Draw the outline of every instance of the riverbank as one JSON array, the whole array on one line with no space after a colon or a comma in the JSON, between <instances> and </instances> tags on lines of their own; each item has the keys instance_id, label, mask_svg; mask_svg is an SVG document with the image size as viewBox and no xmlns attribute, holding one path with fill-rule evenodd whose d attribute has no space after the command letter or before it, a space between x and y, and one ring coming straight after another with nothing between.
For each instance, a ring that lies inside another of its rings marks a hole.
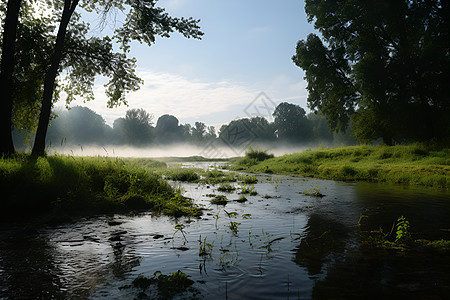
<instances>
[{"instance_id":1,"label":"riverbank","mask_svg":"<svg viewBox=\"0 0 450 300\"><path fill-rule=\"evenodd\" d=\"M231 161L230 169L237 171L285 174L296 174L302 176L343 181L357 181L386 182L448 189L450 182L450 149L433 150L421 145L411 145L409 146L354 146L338 148L320 148L316 150L306 150L299 153L289 154L264 160L259 160L249 153L243 158L235 159Z\"/></svg>"},{"instance_id":2,"label":"riverbank","mask_svg":"<svg viewBox=\"0 0 450 300\"><path fill-rule=\"evenodd\" d=\"M51 156L39 158L33 158L27 155L17 155L11 158L0 158L0 188L2 195L0 203L0 214L1 220L7 220L43 216L53 221L79 215L83 216L97 214L146 210L177 217L182 216L197 216L201 214L201 210L195 206L192 200L184 197L159 175L152 172L153 168L166 168L166 163L145 159L145 165L128 161L118 158L96 157Z\"/></svg>"}]
</instances>

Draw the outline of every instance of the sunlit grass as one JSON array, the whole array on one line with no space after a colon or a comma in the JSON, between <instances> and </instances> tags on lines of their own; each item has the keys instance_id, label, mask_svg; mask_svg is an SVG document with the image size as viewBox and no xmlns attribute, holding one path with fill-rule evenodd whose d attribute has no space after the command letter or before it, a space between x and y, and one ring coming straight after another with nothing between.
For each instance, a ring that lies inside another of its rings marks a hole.
<instances>
[{"instance_id":1,"label":"sunlit grass","mask_svg":"<svg viewBox=\"0 0 450 300\"><path fill-rule=\"evenodd\" d=\"M231 169L252 172L278 173L285 174L294 174L325 179L358 181L359 180L379 182L387 182L447 188L450 180L450 149L434 150L421 145L411 145L409 146L359 146L336 148L321 148L313 151L307 150L302 152L269 159L259 162L246 157L234 161Z\"/></svg>"}]
</instances>

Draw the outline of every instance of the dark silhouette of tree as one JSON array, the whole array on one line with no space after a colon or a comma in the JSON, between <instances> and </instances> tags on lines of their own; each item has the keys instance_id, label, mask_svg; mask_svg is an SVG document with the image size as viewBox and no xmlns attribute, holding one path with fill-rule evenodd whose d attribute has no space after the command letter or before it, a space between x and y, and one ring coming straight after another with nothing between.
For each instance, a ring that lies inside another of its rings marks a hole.
<instances>
[{"instance_id":1,"label":"dark silhouette of tree","mask_svg":"<svg viewBox=\"0 0 450 300\"><path fill-rule=\"evenodd\" d=\"M405 0L393 1L366 1L306 0L305 10L309 19L320 32L325 43L315 34L309 35L306 41L298 41L296 54L293 58L294 63L305 70L309 93L308 100L310 108L321 111L332 129L343 132L352 118L356 137L362 142L369 142L381 137L386 144L405 141L427 141L433 139L444 141L450 136L450 88L447 82L450 77L450 41L449 31L450 5L448 1L435 0L425 1L409 1Z\"/></svg>"},{"instance_id":2,"label":"dark silhouette of tree","mask_svg":"<svg viewBox=\"0 0 450 300\"><path fill-rule=\"evenodd\" d=\"M14 59L16 34L19 14L21 4L21 0L8 0L6 15L4 25L2 44L1 64L0 75L0 90L2 94L0 105L0 157L14 152L14 148L11 131L12 127L13 85L13 75L15 62Z\"/></svg>"},{"instance_id":3,"label":"dark silhouette of tree","mask_svg":"<svg viewBox=\"0 0 450 300\"><path fill-rule=\"evenodd\" d=\"M191 128L191 133L192 141L197 144L200 144L204 142L204 137L206 134L207 126L202 122L195 122L195 126Z\"/></svg>"},{"instance_id":4,"label":"dark silhouette of tree","mask_svg":"<svg viewBox=\"0 0 450 300\"><path fill-rule=\"evenodd\" d=\"M182 126L179 126L179 122L177 118L172 115L166 114L158 118L155 129L156 131L157 141L162 144L174 143L178 142L183 141L183 135L184 131Z\"/></svg>"},{"instance_id":5,"label":"dark silhouette of tree","mask_svg":"<svg viewBox=\"0 0 450 300\"><path fill-rule=\"evenodd\" d=\"M304 109L297 105L285 102L281 102L275 109L273 114L274 118L274 125L279 140L284 142L295 143L305 143L310 141L311 137L311 127L309 122L306 117L306 113Z\"/></svg>"},{"instance_id":6,"label":"dark silhouette of tree","mask_svg":"<svg viewBox=\"0 0 450 300\"><path fill-rule=\"evenodd\" d=\"M108 126L107 126L103 117L86 107L76 106L67 111L57 112L57 117L53 120L51 122L48 132L47 140L54 146L58 146L64 144L73 145L82 144L80 145L93 144L101 145L107 142Z\"/></svg>"},{"instance_id":7,"label":"dark silhouette of tree","mask_svg":"<svg viewBox=\"0 0 450 300\"><path fill-rule=\"evenodd\" d=\"M126 57L131 41L145 42L149 45L155 42L155 36L169 37L171 32L177 30L186 37L200 38L203 33L199 31L198 20L171 17L161 8L156 6L156 0L118 0L116 1L87 1L82 3L85 9L105 14L112 9L115 8L127 13L127 17L122 27L117 29L115 37L120 43L124 53L113 53L111 39L107 37L101 40L94 38L93 44L94 48L99 45L101 50L106 50L106 55L93 55L89 52L79 53L84 58L90 58L94 63L80 64L77 72L72 75L85 83L85 87L90 90L96 74L102 74L112 78L107 85L107 94L110 99L109 105L113 106L126 101L124 97L126 92L136 90L141 80L134 75L135 66L133 60ZM78 15L74 13L80 0L65 0L62 9L62 14L52 56L51 65L45 74L44 87L40 117L32 155L43 155L45 151L45 138L50 117L54 87L63 56L64 47L69 46L65 44L68 27L73 15L77 19ZM86 70L91 72L85 73L79 71Z\"/></svg>"},{"instance_id":8,"label":"dark silhouette of tree","mask_svg":"<svg viewBox=\"0 0 450 300\"><path fill-rule=\"evenodd\" d=\"M219 139L227 145L232 146L238 148L243 148L254 143L262 143L270 141L275 139L273 126L265 119L261 117L250 118L252 119L245 118L231 121L229 124L222 125L219 131Z\"/></svg>"},{"instance_id":9,"label":"dark silhouette of tree","mask_svg":"<svg viewBox=\"0 0 450 300\"><path fill-rule=\"evenodd\" d=\"M131 109L126 112L125 118L120 118L115 121L113 127L115 132L119 135L119 140L116 142L122 143L126 143L130 145L140 146L149 144L153 141L154 129L152 126L153 115L150 114L143 109Z\"/></svg>"}]
</instances>

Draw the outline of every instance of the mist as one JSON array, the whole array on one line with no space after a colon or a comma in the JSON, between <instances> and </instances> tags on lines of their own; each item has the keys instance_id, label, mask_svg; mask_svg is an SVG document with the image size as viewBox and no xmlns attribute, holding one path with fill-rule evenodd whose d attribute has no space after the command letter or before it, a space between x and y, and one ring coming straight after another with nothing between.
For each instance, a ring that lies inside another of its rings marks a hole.
<instances>
[{"instance_id":1,"label":"mist","mask_svg":"<svg viewBox=\"0 0 450 300\"><path fill-rule=\"evenodd\" d=\"M254 149L265 151L276 156L298 152L308 149L313 149L318 147L302 146L286 146L271 147L268 145L249 145L243 148L234 148L226 146L217 146L213 145L197 146L185 143L171 144L173 145L155 146L139 147L116 145L98 146L100 145L75 145L63 147L52 147L47 149L48 154L54 154L80 156L96 156L115 157L138 158L184 157L200 156L209 159L220 159L244 156L247 149L250 146Z\"/></svg>"}]
</instances>

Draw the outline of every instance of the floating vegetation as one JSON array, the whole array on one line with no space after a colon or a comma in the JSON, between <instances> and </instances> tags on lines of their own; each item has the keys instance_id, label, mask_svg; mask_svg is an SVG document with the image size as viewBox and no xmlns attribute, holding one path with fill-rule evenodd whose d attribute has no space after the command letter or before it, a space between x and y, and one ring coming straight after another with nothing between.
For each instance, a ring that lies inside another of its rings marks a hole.
<instances>
[{"instance_id":1,"label":"floating vegetation","mask_svg":"<svg viewBox=\"0 0 450 300\"><path fill-rule=\"evenodd\" d=\"M255 176L242 175L237 178L245 184L256 184L258 181L257 177Z\"/></svg>"},{"instance_id":2,"label":"floating vegetation","mask_svg":"<svg viewBox=\"0 0 450 300\"><path fill-rule=\"evenodd\" d=\"M200 292L196 289L191 287L195 282L189 278L190 276L178 270L170 275L165 275L158 271L155 272L152 277L148 278L142 275L140 275L132 281L133 286L140 289L144 292L151 286L156 286L157 296L162 299L171 299L178 294L187 292L193 296L198 295ZM149 295L143 294L141 298L153 298ZM155 291L152 288L151 291Z\"/></svg>"},{"instance_id":3,"label":"floating vegetation","mask_svg":"<svg viewBox=\"0 0 450 300\"><path fill-rule=\"evenodd\" d=\"M221 184L217 190L223 192L232 192L236 190L236 187L233 186L229 184Z\"/></svg>"},{"instance_id":4,"label":"floating vegetation","mask_svg":"<svg viewBox=\"0 0 450 300\"><path fill-rule=\"evenodd\" d=\"M211 199L210 203L212 204L221 205L226 205L228 202L227 197L223 195L217 195L212 199Z\"/></svg>"},{"instance_id":5,"label":"floating vegetation","mask_svg":"<svg viewBox=\"0 0 450 300\"><path fill-rule=\"evenodd\" d=\"M308 190L306 189L303 190L303 194L308 196L317 197L324 197L325 195L323 194L318 186L311 186Z\"/></svg>"},{"instance_id":6,"label":"floating vegetation","mask_svg":"<svg viewBox=\"0 0 450 300\"><path fill-rule=\"evenodd\" d=\"M251 196L256 196L257 194L257 193L254 186L249 187L245 186L241 188L240 194L249 194Z\"/></svg>"},{"instance_id":7,"label":"floating vegetation","mask_svg":"<svg viewBox=\"0 0 450 300\"><path fill-rule=\"evenodd\" d=\"M241 196L240 198L236 200L236 202L243 203L249 200L244 196Z\"/></svg>"},{"instance_id":8,"label":"floating vegetation","mask_svg":"<svg viewBox=\"0 0 450 300\"><path fill-rule=\"evenodd\" d=\"M409 232L410 223L404 216L400 216L393 225L389 233L385 233L382 228L374 230L361 230L360 234L363 239L363 245L372 246L379 248L398 250L404 251L412 249L433 250L433 251L448 252L450 251L450 240L437 240L417 239L413 239L410 230ZM363 227L363 219L368 217L363 215L358 223L359 228ZM395 237L392 235L395 227Z\"/></svg>"}]
</instances>

